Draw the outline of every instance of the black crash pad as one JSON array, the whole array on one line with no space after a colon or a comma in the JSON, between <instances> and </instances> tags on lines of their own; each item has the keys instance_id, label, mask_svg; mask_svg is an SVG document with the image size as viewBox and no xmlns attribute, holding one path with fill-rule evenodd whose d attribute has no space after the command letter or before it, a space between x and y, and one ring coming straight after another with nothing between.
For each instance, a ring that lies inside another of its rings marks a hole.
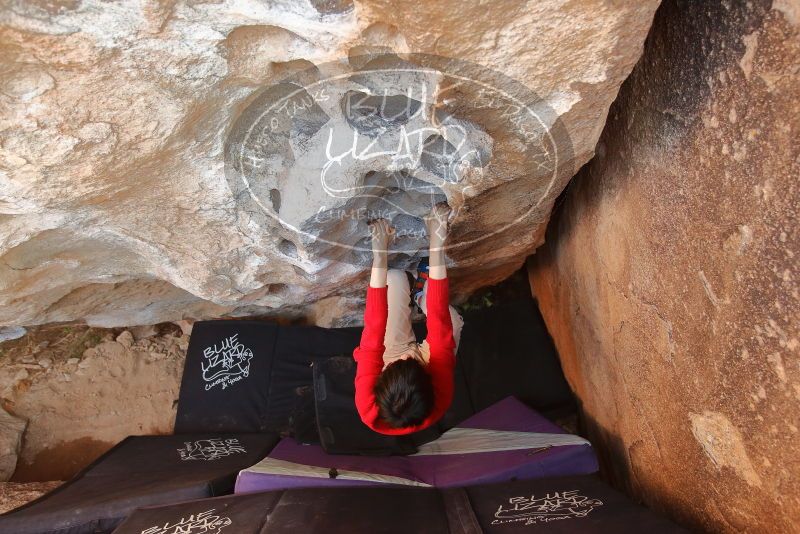
<instances>
[{"instance_id":1,"label":"black crash pad","mask_svg":"<svg viewBox=\"0 0 800 534\"><path fill-rule=\"evenodd\" d=\"M333 356L352 354L360 339L360 328L326 329L310 326L280 326L269 322L245 320L216 320L197 322L193 327L182 380L175 425L175 433L202 432L284 432L289 430L289 419L296 401L298 388L312 385L311 363Z\"/></svg>"},{"instance_id":2,"label":"black crash pad","mask_svg":"<svg viewBox=\"0 0 800 534\"><path fill-rule=\"evenodd\" d=\"M320 364L336 356L352 359L352 353L360 341L361 328L328 329L311 326L281 326L263 321L215 320L194 323L183 375L176 418L175 432L275 432L283 434L298 434L299 439L317 440L312 392L313 380L312 364ZM455 394L451 409L442 420L442 428L451 428L474 413L462 370L457 363L455 374ZM414 328L419 339L424 339L425 325L417 324ZM294 420L299 410L300 420Z\"/></svg>"},{"instance_id":3,"label":"black crash pad","mask_svg":"<svg viewBox=\"0 0 800 534\"><path fill-rule=\"evenodd\" d=\"M232 493L238 471L257 462L267 455L278 441L276 434L188 434L168 436L142 436L128 437L73 478L55 490L24 506L0 516L0 532L19 534L81 534L109 532L136 507L165 504Z\"/></svg>"},{"instance_id":4,"label":"black crash pad","mask_svg":"<svg viewBox=\"0 0 800 534\"><path fill-rule=\"evenodd\" d=\"M529 295L529 288L525 285L519 290L523 296L515 298L506 297L494 306L462 313L465 321L462 332L458 354L458 360L467 384L473 409L478 412L509 396L514 396L549 418L559 417L575 411L574 397L564 377L556 350L535 302Z\"/></svg>"},{"instance_id":5,"label":"black crash pad","mask_svg":"<svg viewBox=\"0 0 800 534\"><path fill-rule=\"evenodd\" d=\"M439 490L431 488L327 488L297 489L200 500L169 506L137 510L116 530L114 534L177 534L185 532L202 532L206 534L277 534L318 533L331 534L361 532L393 534L428 533L474 534L478 533L499 534L525 532L604 534L611 532L660 534L686 532L682 528L638 505L593 476L580 476L512 482L485 486Z\"/></svg>"}]
</instances>

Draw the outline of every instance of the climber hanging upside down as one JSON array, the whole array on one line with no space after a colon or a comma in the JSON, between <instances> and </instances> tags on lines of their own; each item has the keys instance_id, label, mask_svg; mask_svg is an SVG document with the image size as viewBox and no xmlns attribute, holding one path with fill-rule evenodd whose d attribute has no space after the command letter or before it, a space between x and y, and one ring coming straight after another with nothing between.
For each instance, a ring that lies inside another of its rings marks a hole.
<instances>
[{"instance_id":1,"label":"climber hanging upside down","mask_svg":"<svg viewBox=\"0 0 800 534\"><path fill-rule=\"evenodd\" d=\"M362 421L378 433L394 435L407 434L421 430L437 422L447 410L453 398L455 357L463 321L457 311L449 305L449 292L445 261L444 246L447 236L450 208L444 203L436 205L425 221L429 238L430 253L428 264L418 266L415 290L412 294L406 272L388 268L388 248L396 232L384 218L371 222L373 262L367 296L363 331L359 347L354 352L357 368L355 383L355 402ZM427 317L427 337L421 344L417 342L412 330L410 302L411 298Z\"/></svg>"}]
</instances>

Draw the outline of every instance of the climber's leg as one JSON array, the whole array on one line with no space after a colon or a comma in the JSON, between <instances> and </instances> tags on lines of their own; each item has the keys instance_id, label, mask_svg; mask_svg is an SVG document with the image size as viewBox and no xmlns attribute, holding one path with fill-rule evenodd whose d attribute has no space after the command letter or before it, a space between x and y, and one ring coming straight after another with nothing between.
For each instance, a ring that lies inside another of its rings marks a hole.
<instances>
[{"instance_id":1,"label":"climber's leg","mask_svg":"<svg viewBox=\"0 0 800 534\"><path fill-rule=\"evenodd\" d=\"M385 347L384 362L388 364L405 354L416 349L417 345L411 322L410 291L409 281L405 272L397 269L389 269L387 276L387 291L388 311L387 324L384 342Z\"/></svg>"}]
</instances>

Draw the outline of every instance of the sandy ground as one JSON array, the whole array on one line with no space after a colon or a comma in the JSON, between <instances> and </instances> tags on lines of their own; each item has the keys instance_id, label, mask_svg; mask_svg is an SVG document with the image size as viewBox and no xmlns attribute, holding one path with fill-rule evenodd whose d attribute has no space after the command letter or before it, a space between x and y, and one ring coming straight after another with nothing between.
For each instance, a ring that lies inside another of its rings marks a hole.
<instances>
[{"instance_id":1,"label":"sandy ground","mask_svg":"<svg viewBox=\"0 0 800 534\"><path fill-rule=\"evenodd\" d=\"M27 503L56 488L63 483L60 481L50 481L46 482L17 483L13 482L0 482L0 513L4 513Z\"/></svg>"},{"instance_id":2,"label":"sandy ground","mask_svg":"<svg viewBox=\"0 0 800 534\"><path fill-rule=\"evenodd\" d=\"M34 329L22 338L0 344L0 401L7 412L28 421L13 481L19 482L65 480L128 435L168 433L172 431L181 375L189 337L177 325L165 324L154 327L139 327L131 329L100 329L83 326L47 326Z\"/></svg>"}]
</instances>

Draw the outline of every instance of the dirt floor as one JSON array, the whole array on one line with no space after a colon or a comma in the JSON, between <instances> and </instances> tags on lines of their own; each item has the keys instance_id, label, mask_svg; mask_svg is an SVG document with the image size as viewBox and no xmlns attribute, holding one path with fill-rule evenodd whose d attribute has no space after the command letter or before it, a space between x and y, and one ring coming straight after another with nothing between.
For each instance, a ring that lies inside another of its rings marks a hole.
<instances>
[{"instance_id":1,"label":"dirt floor","mask_svg":"<svg viewBox=\"0 0 800 534\"><path fill-rule=\"evenodd\" d=\"M0 482L0 514L4 513L23 505L37 498L61 485L62 481L50 481L48 482L33 482L27 483L5 482Z\"/></svg>"},{"instance_id":2,"label":"dirt floor","mask_svg":"<svg viewBox=\"0 0 800 534\"><path fill-rule=\"evenodd\" d=\"M0 344L0 401L7 412L28 422L13 481L21 482L65 480L127 435L168 433L172 430L181 374L189 337L177 325L165 324L131 329L101 329L82 326L48 326L31 329L25 337Z\"/></svg>"}]
</instances>

